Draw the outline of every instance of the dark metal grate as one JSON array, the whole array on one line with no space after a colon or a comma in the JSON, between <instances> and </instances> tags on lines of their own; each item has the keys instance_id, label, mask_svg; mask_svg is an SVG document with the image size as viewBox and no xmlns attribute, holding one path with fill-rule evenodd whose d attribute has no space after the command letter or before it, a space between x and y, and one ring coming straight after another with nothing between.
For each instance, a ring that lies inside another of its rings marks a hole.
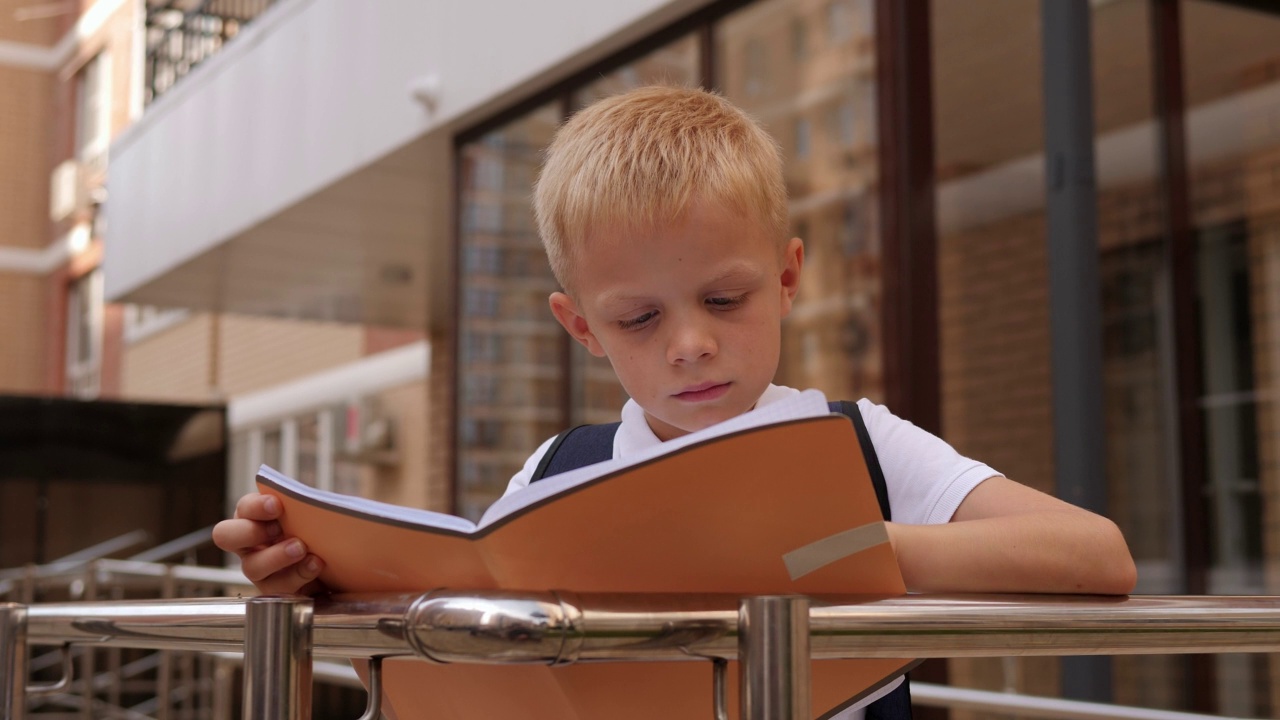
<instances>
[{"instance_id":1,"label":"dark metal grate","mask_svg":"<svg viewBox=\"0 0 1280 720\"><path fill-rule=\"evenodd\" d=\"M149 104L162 95L204 60L215 54L250 22L273 4L276 0L164 0L160 2L148 2L146 37L147 46L145 102Z\"/></svg>"}]
</instances>

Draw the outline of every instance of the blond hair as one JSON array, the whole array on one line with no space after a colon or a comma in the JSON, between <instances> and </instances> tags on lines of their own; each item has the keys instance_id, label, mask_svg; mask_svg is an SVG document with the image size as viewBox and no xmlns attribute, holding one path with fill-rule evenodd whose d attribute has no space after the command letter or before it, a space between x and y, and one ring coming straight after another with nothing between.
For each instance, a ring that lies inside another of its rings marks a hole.
<instances>
[{"instance_id":1,"label":"blond hair","mask_svg":"<svg viewBox=\"0 0 1280 720\"><path fill-rule=\"evenodd\" d=\"M731 211L758 218L783 247L788 225L786 191L780 150L776 142L747 114L716 93L690 88L655 86L638 89L598 101L577 113L560 128L547 151L545 163L534 190L535 217L552 269L561 286L570 290L570 271L592 232L647 229L677 221L695 201L714 203Z\"/></svg>"}]
</instances>

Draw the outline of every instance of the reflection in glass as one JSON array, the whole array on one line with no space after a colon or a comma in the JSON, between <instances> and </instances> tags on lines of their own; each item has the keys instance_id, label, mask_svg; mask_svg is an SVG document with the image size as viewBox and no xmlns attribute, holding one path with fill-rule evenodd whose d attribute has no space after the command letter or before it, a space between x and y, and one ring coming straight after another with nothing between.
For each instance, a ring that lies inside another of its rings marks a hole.
<instances>
[{"instance_id":1,"label":"reflection in glass","mask_svg":"<svg viewBox=\"0 0 1280 720\"><path fill-rule=\"evenodd\" d=\"M864 0L763 0L727 16L716 29L716 63L720 92L759 119L783 147L793 233L806 241L806 263L801 289L790 318L784 324L782 361L777 381L799 388L817 387L833 398L881 397L883 390L879 332L880 260L876 209L875 63L871 3Z\"/></svg>"},{"instance_id":2,"label":"reflection in glass","mask_svg":"<svg viewBox=\"0 0 1280 720\"><path fill-rule=\"evenodd\" d=\"M696 86L699 78L698 41L696 36L690 35L675 41L580 88L573 93L575 107L582 107L596 100L641 86L654 84ZM570 425L616 422L627 397L607 360L593 356L575 341L571 351L572 372L571 381L572 396Z\"/></svg>"},{"instance_id":3,"label":"reflection in glass","mask_svg":"<svg viewBox=\"0 0 1280 720\"><path fill-rule=\"evenodd\" d=\"M1203 490L1208 521L1209 591L1215 593L1280 593L1280 534L1273 529L1280 503L1280 428L1277 422L1276 384L1280 367L1280 121L1280 7L1247 9L1224 3L1189 1L1182 2L1185 74L1187 150L1193 223L1198 240L1198 283L1206 484ZM1270 687L1280 680L1280 667L1267 656L1215 655L1217 711L1227 715L1269 717L1275 714L1277 698Z\"/></svg>"},{"instance_id":4,"label":"reflection in glass","mask_svg":"<svg viewBox=\"0 0 1280 720\"><path fill-rule=\"evenodd\" d=\"M560 119L557 107L548 105L495 130L461 148L460 300L457 497L458 513L475 519L503 493L509 479L541 441L563 428L560 405L564 385L562 332L546 308L546 298L556 288L534 226L529 199L541 156Z\"/></svg>"},{"instance_id":5,"label":"reflection in glass","mask_svg":"<svg viewBox=\"0 0 1280 720\"><path fill-rule=\"evenodd\" d=\"M931 5L937 222L942 435L963 454L983 460L1008 477L1046 491L1053 492L1052 409L1044 185L1040 5L1023 0L971 0L961 3L936 2ZM951 661L951 681L958 685L1045 695L1058 693L1056 659L1025 659L1005 662L995 659Z\"/></svg>"}]
</instances>

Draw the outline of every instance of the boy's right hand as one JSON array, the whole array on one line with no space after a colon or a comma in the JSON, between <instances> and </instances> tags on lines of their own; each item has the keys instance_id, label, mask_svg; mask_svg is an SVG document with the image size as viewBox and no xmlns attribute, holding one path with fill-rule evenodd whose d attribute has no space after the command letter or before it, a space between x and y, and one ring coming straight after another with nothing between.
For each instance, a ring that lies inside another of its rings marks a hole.
<instances>
[{"instance_id":1,"label":"boy's right hand","mask_svg":"<svg viewBox=\"0 0 1280 720\"><path fill-rule=\"evenodd\" d=\"M281 513L280 500L268 495L253 493L244 496L238 501L233 519L221 521L213 528L213 539L217 547L240 556L243 574L264 594L316 594L324 588L317 579L324 562L318 557L309 553L300 539L284 537L278 519Z\"/></svg>"}]
</instances>

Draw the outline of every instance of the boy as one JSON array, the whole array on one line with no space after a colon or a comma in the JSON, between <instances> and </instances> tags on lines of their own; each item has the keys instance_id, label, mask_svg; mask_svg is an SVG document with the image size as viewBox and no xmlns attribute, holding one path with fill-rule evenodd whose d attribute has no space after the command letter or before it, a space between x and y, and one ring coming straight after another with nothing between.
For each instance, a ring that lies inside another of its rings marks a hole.
<instances>
[{"instance_id":1,"label":"boy","mask_svg":"<svg viewBox=\"0 0 1280 720\"><path fill-rule=\"evenodd\" d=\"M538 225L554 272L564 291L550 295L551 312L571 336L595 355L608 358L629 397L612 445L614 458L695 431L798 391L770 384L779 364L781 327L798 289L804 257L802 240L788 237L787 201L778 146L755 122L718 95L691 89L652 86L603 100L578 113L556 134L534 194ZM908 589L916 592L1046 592L1126 594L1135 586L1135 569L1124 539L1113 522L1006 479L984 465L959 456L946 443L865 400L858 405L884 470L894 518L887 528ZM218 524L214 534L218 546L241 555L244 574L265 592L311 592L322 565L297 539L281 539L276 501L251 494L239 502L235 519ZM547 440L510 482L509 493L528 485L551 444Z\"/></svg>"}]
</instances>

